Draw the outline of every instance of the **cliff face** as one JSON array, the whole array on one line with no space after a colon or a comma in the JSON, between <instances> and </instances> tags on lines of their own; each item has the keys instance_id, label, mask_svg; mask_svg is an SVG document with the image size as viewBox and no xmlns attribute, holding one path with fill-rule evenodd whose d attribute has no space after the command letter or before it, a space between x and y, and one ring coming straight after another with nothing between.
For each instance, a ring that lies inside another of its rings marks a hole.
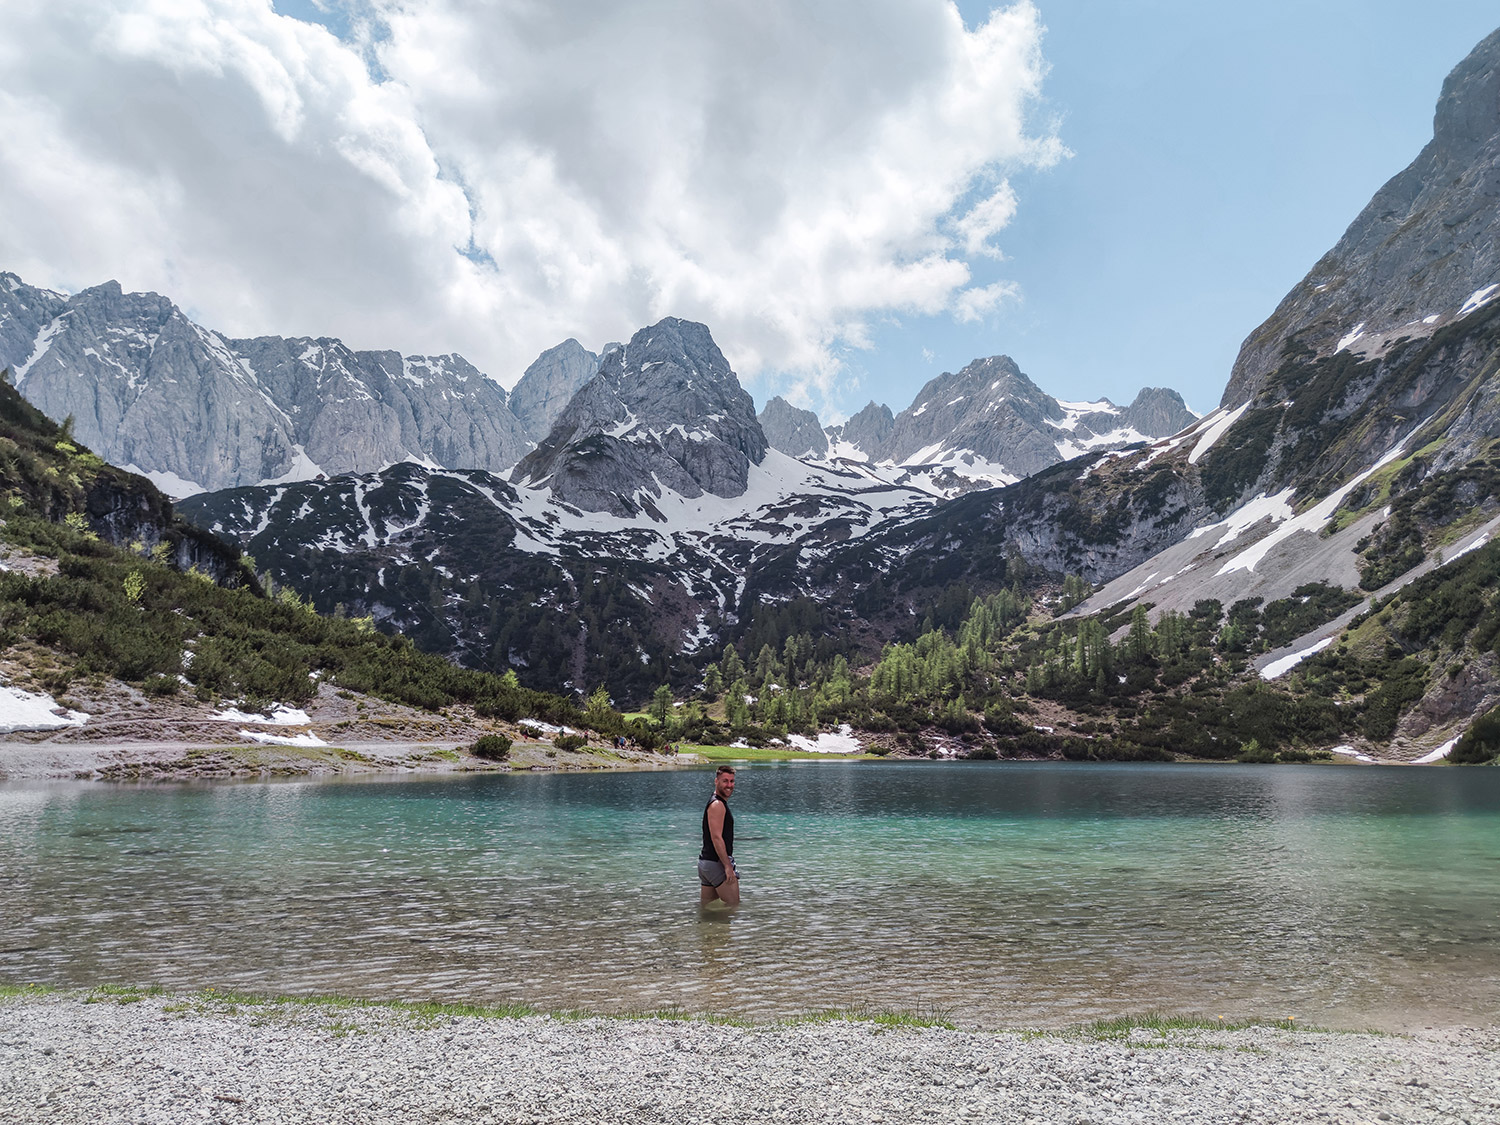
<instances>
[{"instance_id":1,"label":"cliff face","mask_svg":"<svg viewBox=\"0 0 1500 1125\"><path fill-rule=\"evenodd\" d=\"M9 367L22 394L56 422L72 416L77 437L111 462L148 473L177 494L243 484L372 470L403 460L504 470L532 446L524 426L509 410L505 391L458 356L403 357L396 352L356 352L334 339L228 338L194 323L166 298L151 293L125 293L114 281L67 297L28 286L12 274L0 274L0 367Z\"/></svg>"},{"instance_id":2,"label":"cliff face","mask_svg":"<svg viewBox=\"0 0 1500 1125\"><path fill-rule=\"evenodd\" d=\"M527 369L510 394L508 402L510 410L533 438L540 439L549 433L553 424L571 399L598 371L601 357L585 349L577 340L570 339L543 352Z\"/></svg>"},{"instance_id":3,"label":"cliff face","mask_svg":"<svg viewBox=\"0 0 1500 1125\"><path fill-rule=\"evenodd\" d=\"M824 430L833 442L844 444L852 450L873 459L890 434L894 424L894 417L888 406L872 401L842 424L828 427Z\"/></svg>"},{"instance_id":4,"label":"cliff face","mask_svg":"<svg viewBox=\"0 0 1500 1125\"><path fill-rule=\"evenodd\" d=\"M827 454L829 447L828 438L814 412L794 407L779 396L770 399L757 417L769 446L794 457L821 457Z\"/></svg>"},{"instance_id":5,"label":"cliff face","mask_svg":"<svg viewBox=\"0 0 1500 1125\"><path fill-rule=\"evenodd\" d=\"M1447 77L1435 113L1433 138L1411 164L1381 188L1340 239L1266 321L1243 343L1221 403L1229 409L1251 400L1282 361L1290 345L1324 355L1346 350L1374 358L1398 340L1424 337L1500 295L1500 199L1500 34L1497 30L1478 45Z\"/></svg>"}]
</instances>

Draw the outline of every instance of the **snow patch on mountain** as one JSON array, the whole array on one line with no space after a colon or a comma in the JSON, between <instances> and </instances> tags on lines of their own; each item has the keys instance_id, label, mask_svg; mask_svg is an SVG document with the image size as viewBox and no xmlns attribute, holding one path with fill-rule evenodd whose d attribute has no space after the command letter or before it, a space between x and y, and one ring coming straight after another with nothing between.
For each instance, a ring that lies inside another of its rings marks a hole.
<instances>
[{"instance_id":1,"label":"snow patch on mountain","mask_svg":"<svg viewBox=\"0 0 1500 1125\"><path fill-rule=\"evenodd\" d=\"M1217 409L1206 416L1192 432L1201 435L1188 457L1188 464L1196 464L1245 412L1250 403L1246 402L1232 410Z\"/></svg>"},{"instance_id":2,"label":"snow patch on mountain","mask_svg":"<svg viewBox=\"0 0 1500 1125\"><path fill-rule=\"evenodd\" d=\"M1267 519L1279 523L1295 518L1290 502L1296 488L1288 488L1272 496L1262 493L1233 512L1222 521L1198 527L1189 536L1190 540L1217 533L1213 543L1213 547L1221 547L1236 539L1246 530Z\"/></svg>"},{"instance_id":3,"label":"snow patch on mountain","mask_svg":"<svg viewBox=\"0 0 1500 1125\"><path fill-rule=\"evenodd\" d=\"M1280 658L1267 665L1259 672L1262 678L1269 681L1286 674L1305 659L1322 651L1331 645L1337 637L1328 636L1303 649Z\"/></svg>"},{"instance_id":4,"label":"snow patch on mountain","mask_svg":"<svg viewBox=\"0 0 1500 1125\"><path fill-rule=\"evenodd\" d=\"M1491 284L1476 290L1470 295L1460 308L1457 316L1461 318L1483 307L1500 294L1500 284Z\"/></svg>"},{"instance_id":5,"label":"snow patch on mountain","mask_svg":"<svg viewBox=\"0 0 1500 1125\"><path fill-rule=\"evenodd\" d=\"M1406 443L1403 439L1374 464L1302 514L1286 520L1274 531L1226 562L1218 572L1220 576L1241 569L1253 571L1258 563L1276 546L1298 532L1317 533L1326 525L1347 495L1364 480L1400 456Z\"/></svg>"},{"instance_id":6,"label":"snow patch on mountain","mask_svg":"<svg viewBox=\"0 0 1500 1125\"><path fill-rule=\"evenodd\" d=\"M147 478L164 494L171 499L178 500L206 491L202 485L182 478L175 474L167 471L149 471L132 464L120 466L125 470Z\"/></svg>"},{"instance_id":7,"label":"snow patch on mountain","mask_svg":"<svg viewBox=\"0 0 1500 1125\"><path fill-rule=\"evenodd\" d=\"M1134 445L1149 442L1150 438L1130 426L1097 434L1077 441L1067 440L1058 441L1055 445L1062 460L1069 460L1086 454L1102 446Z\"/></svg>"},{"instance_id":8,"label":"snow patch on mountain","mask_svg":"<svg viewBox=\"0 0 1500 1125\"><path fill-rule=\"evenodd\" d=\"M63 313L52 320L38 332L27 358L12 368L13 385L19 388L27 374L50 349L52 341L62 330L66 319L71 313Z\"/></svg>"}]
</instances>

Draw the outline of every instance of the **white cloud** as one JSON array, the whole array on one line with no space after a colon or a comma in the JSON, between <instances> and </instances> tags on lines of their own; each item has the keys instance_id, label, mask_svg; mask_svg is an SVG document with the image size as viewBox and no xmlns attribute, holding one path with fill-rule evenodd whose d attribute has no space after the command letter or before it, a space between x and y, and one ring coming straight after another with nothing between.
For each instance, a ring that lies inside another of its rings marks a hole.
<instances>
[{"instance_id":1,"label":"white cloud","mask_svg":"<svg viewBox=\"0 0 1500 1125\"><path fill-rule=\"evenodd\" d=\"M959 322L968 323L980 321L1003 302L1019 296L1019 288L1014 282L997 282L988 286L965 289L956 296L954 303L954 316Z\"/></svg>"},{"instance_id":2,"label":"white cloud","mask_svg":"<svg viewBox=\"0 0 1500 1125\"><path fill-rule=\"evenodd\" d=\"M508 384L540 350L571 334L595 346L667 314L706 321L742 375L773 367L827 389L845 348L867 346L869 321L893 314L950 312L961 320L979 319L1014 289L1007 282L973 288L967 256L998 254L993 241L1018 206L1005 172L1054 162L1064 151L1054 137L1032 134L1028 114L1044 73L1037 11L1023 0L970 31L945 0L864 0L497 4L481 0L370 0L352 8L354 42L275 12L267 0L7 0L0 8L0 265L38 284L72 289L115 277L128 287L164 291L209 325L231 333L338 334L355 346L462 352Z\"/></svg>"},{"instance_id":3,"label":"white cloud","mask_svg":"<svg viewBox=\"0 0 1500 1125\"><path fill-rule=\"evenodd\" d=\"M1001 257L1000 252L991 240L1013 219L1018 207L1018 199L1008 182L1002 182L992 193L980 201L954 225L963 239L963 247L968 254Z\"/></svg>"}]
</instances>

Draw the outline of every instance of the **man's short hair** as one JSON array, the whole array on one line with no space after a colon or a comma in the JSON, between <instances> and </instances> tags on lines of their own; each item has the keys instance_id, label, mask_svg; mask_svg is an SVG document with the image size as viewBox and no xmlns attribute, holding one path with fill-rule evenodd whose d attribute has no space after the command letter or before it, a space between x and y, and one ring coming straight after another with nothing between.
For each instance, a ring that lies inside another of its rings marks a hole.
<instances>
[{"instance_id":1,"label":"man's short hair","mask_svg":"<svg viewBox=\"0 0 1500 1125\"><path fill-rule=\"evenodd\" d=\"M727 773L732 775L736 772L734 767L726 764L720 764L716 771L716 776Z\"/></svg>"}]
</instances>

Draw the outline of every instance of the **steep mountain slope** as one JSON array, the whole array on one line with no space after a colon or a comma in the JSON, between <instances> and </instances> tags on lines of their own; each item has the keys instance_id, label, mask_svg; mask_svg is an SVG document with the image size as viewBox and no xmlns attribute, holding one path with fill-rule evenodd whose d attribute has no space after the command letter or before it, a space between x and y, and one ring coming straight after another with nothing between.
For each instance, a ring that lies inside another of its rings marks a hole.
<instances>
[{"instance_id":1,"label":"steep mountain slope","mask_svg":"<svg viewBox=\"0 0 1500 1125\"><path fill-rule=\"evenodd\" d=\"M1373 359L1397 340L1425 337L1500 295L1500 171L1500 136L1495 128L1500 97L1500 34L1499 30L1483 40L1445 80L1435 113L1433 138L1412 163L1380 189L1342 237L1242 347L1221 404L1228 409L1253 400L1284 362L1289 349L1308 348L1323 357L1346 351Z\"/></svg>"},{"instance_id":2,"label":"steep mountain slope","mask_svg":"<svg viewBox=\"0 0 1500 1125\"><path fill-rule=\"evenodd\" d=\"M1180 434L1134 450L1115 451L1042 471L1011 488L964 498L909 526L892 528L857 545L871 559L829 560L830 572L866 571L883 554L913 576L936 566L956 578L982 575L986 558L1016 550L1033 565L1109 584L1084 610L1135 598L1180 607L1186 598L1282 597L1315 572L1322 579L1381 587L1486 518L1495 493L1492 468L1500 429L1500 318L1500 267L1487 245L1441 241L1441 264L1432 263L1433 216L1466 217L1447 231L1489 231L1500 210L1500 97L1495 81L1500 35L1491 35L1449 76L1439 105L1435 140L1362 214L1338 246L1247 341L1221 407ZM1368 347L1352 330L1362 321L1384 326L1351 305L1329 314L1328 263L1336 258L1349 281L1339 290L1404 325ZM1446 511L1428 506L1421 521L1405 514L1400 497L1439 484L1450 473L1466 473L1468 482Z\"/></svg>"},{"instance_id":3,"label":"steep mountain slope","mask_svg":"<svg viewBox=\"0 0 1500 1125\"><path fill-rule=\"evenodd\" d=\"M8 382L0 381L0 528L6 524L4 517L22 515L52 524L64 523L70 531L105 544L131 548L179 571L195 570L226 586L258 588L257 581L235 548L179 517L170 501L146 479L111 466L80 444L66 428L57 425L24 400Z\"/></svg>"},{"instance_id":4,"label":"steep mountain slope","mask_svg":"<svg viewBox=\"0 0 1500 1125\"><path fill-rule=\"evenodd\" d=\"M504 470L532 445L525 428L507 407L505 391L459 356L403 357L394 352L355 352L336 340L268 337L236 341L191 322L172 302L156 294L126 293L113 281L67 297L26 285L13 274L0 274L0 367L11 366L15 386L54 421L72 416L76 435L110 461L148 474L177 495L234 485L376 469L404 460Z\"/></svg>"}]
</instances>

